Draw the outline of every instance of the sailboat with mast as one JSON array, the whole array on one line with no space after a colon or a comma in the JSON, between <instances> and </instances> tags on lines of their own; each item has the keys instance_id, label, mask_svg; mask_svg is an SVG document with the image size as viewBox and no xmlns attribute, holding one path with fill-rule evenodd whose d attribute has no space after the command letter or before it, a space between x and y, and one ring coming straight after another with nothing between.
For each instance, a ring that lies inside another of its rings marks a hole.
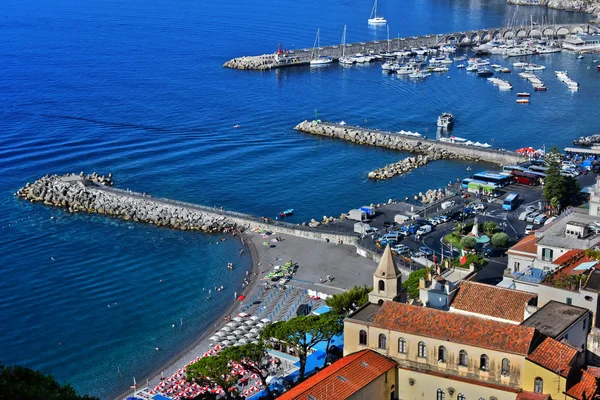
<instances>
[{"instance_id":1,"label":"sailboat with mast","mask_svg":"<svg viewBox=\"0 0 600 400\"><path fill-rule=\"evenodd\" d=\"M320 56L320 29L319 27L317 34L311 57L310 66L316 66L328 64L332 63L333 61L332 57L328 56ZM316 58L315 55L315 48L316 50Z\"/></svg>"},{"instance_id":2,"label":"sailboat with mast","mask_svg":"<svg viewBox=\"0 0 600 400\"><path fill-rule=\"evenodd\" d=\"M342 53L340 58L339 59L339 63L343 65L351 65L356 63L356 59L355 61L352 57L349 57L345 55L346 45L346 26L345 24L344 28L341 47L342 47Z\"/></svg>"},{"instance_id":3,"label":"sailboat with mast","mask_svg":"<svg viewBox=\"0 0 600 400\"><path fill-rule=\"evenodd\" d=\"M375 0L373 8L369 19L368 20L368 24L385 24L387 23L386 19L380 16L378 18L377 13L377 8L378 0Z\"/></svg>"}]
</instances>

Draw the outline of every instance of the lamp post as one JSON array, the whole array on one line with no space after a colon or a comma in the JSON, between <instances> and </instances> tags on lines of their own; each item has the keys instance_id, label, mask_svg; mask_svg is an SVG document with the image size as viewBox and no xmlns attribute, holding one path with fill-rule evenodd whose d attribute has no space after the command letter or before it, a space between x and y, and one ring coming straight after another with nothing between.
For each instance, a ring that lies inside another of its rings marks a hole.
<instances>
[{"instance_id":1,"label":"lamp post","mask_svg":"<svg viewBox=\"0 0 600 400\"><path fill-rule=\"evenodd\" d=\"M468 178L470 178L470 173L472 169L469 165L466 169L468 173Z\"/></svg>"}]
</instances>

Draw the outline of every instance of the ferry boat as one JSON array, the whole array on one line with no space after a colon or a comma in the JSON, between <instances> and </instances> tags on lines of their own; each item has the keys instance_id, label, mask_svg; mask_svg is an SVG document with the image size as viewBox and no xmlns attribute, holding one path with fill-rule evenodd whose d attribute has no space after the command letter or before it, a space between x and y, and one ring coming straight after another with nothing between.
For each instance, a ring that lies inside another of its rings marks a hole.
<instances>
[{"instance_id":1,"label":"ferry boat","mask_svg":"<svg viewBox=\"0 0 600 400\"><path fill-rule=\"evenodd\" d=\"M521 92L517 93L517 96L520 97L530 97L531 95L530 93L526 92Z\"/></svg>"},{"instance_id":2,"label":"ferry boat","mask_svg":"<svg viewBox=\"0 0 600 400\"><path fill-rule=\"evenodd\" d=\"M515 101L519 104L527 104L531 101L527 98L520 98Z\"/></svg>"},{"instance_id":3,"label":"ferry boat","mask_svg":"<svg viewBox=\"0 0 600 400\"><path fill-rule=\"evenodd\" d=\"M375 0L373 8L371 14L370 18L368 20L368 24L385 24L387 23L386 19L380 16L378 18L377 13L377 0Z\"/></svg>"},{"instance_id":4,"label":"ferry boat","mask_svg":"<svg viewBox=\"0 0 600 400\"><path fill-rule=\"evenodd\" d=\"M438 117L437 124L438 127L448 130L448 129L453 128L452 127L454 123L454 117L451 113L445 112L443 114Z\"/></svg>"},{"instance_id":5,"label":"ferry boat","mask_svg":"<svg viewBox=\"0 0 600 400\"><path fill-rule=\"evenodd\" d=\"M281 218L285 218L285 217L293 215L294 209L287 209L287 210L280 212L279 217Z\"/></svg>"}]
</instances>

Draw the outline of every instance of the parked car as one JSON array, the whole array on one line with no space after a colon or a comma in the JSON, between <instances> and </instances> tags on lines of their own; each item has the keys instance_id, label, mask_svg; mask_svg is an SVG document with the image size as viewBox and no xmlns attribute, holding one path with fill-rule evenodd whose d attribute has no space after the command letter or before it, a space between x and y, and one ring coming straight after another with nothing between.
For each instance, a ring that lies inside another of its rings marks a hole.
<instances>
[{"instance_id":1,"label":"parked car","mask_svg":"<svg viewBox=\"0 0 600 400\"><path fill-rule=\"evenodd\" d=\"M533 213L532 211L524 211L519 215L518 220L523 221L525 221L529 215Z\"/></svg>"},{"instance_id":2,"label":"parked car","mask_svg":"<svg viewBox=\"0 0 600 400\"><path fill-rule=\"evenodd\" d=\"M441 222L441 223L445 223L449 221L450 221L451 218L447 215L443 215L439 216L439 218Z\"/></svg>"},{"instance_id":3,"label":"parked car","mask_svg":"<svg viewBox=\"0 0 600 400\"><path fill-rule=\"evenodd\" d=\"M410 253L412 251L407 246L402 244L397 244L399 245L396 245L391 248L392 252L398 255L406 255Z\"/></svg>"},{"instance_id":4,"label":"parked car","mask_svg":"<svg viewBox=\"0 0 600 400\"><path fill-rule=\"evenodd\" d=\"M525 230L525 234L527 235L535 231L535 229L533 225L530 224L526 226Z\"/></svg>"},{"instance_id":5,"label":"parked car","mask_svg":"<svg viewBox=\"0 0 600 400\"><path fill-rule=\"evenodd\" d=\"M540 225L544 223L547 219L547 216L544 214L540 214L533 220L534 224Z\"/></svg>"},{"instance_id":6,"label":"parked car","mask_svg":"<svg viewBox=\"0 0 600 400\"><path fill-rule=\"evenodd\" d=\"M535 212L533 213L528 215L526 219L527 222L533 222L538 215L540 215L539 213Z\"/></svg>"},{"instance_id":7,"label":"parked car","mask_svg":"<svg viewBox=\"0 0 600 400\"><path fill-rule=\"evenodd\" d=\"M600 164L596 164L592 166L591 171L595 173L600 173Z\"/></svg>"},{"instance_id":8,"label":"parked car","mask_svg":"<svg viewBox=\"0 0 600 400\"><path fill-rule=\"evenodd\" d=\"M529 213L537 211L537 207L532 205L529 205L526 207L526 211L531 212Z\"/></svg>"},{"instance_id":9,"label":"parked car","mask_svg":"<svg viewBox=\"0 0 600 400\"><path fill-rule=\"evenodd\" d=\"M492 247L488 248L484 251L484 256L487 257L502 257L506 255L505 253L506 249L498 248L490 248Z\"/></svg>"},{"instance_id":10,"label":"parked car","mask_svg":"<svg viewBox=\"0 0 600 400\"><path fill-rule=\"evenodd\" d=\"M486 208L487 207L483 204L479 203L472 205L473 210L478 211L476 212L481 212L485 210Z\"/></svg>"},{"instance_id":11,"label":"parked car","mask_svg":"<svg viewBox=\"0 0 600 400\"><path fill-rule=\"evenodd\" d=\"M432 230L432 226L430 225L423 225L417 230L416 234L421 236L425 234L430 233Z\"/></svg>"}]
</instances>

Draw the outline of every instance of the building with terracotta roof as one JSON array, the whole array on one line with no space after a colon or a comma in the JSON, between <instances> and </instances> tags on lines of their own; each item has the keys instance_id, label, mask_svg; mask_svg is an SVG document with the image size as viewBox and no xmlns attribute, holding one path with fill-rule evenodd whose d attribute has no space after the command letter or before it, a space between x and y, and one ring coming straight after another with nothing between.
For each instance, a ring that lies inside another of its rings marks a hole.
<instances>
[{"instance_id":1,"label":"building with terracotta roof","mask_svg":"<svg viewBox=\"0 0 600 400\"><path fill-rule=\"evenodd\" d=\"M396 370L397 362L371 350L363 350L342 358L292 389L277 398L283 400L329 400L352 399L388 399L395 394L397 384L396 379Z\"/></svg>"},{"instance_id":2,"label":"building with terracotta roof","mask_svg":"<svg viewBox=\"0 0 600 400\"><path fill-rule=\"evenodd\" d=\"M529 292L515 290L469 281L462 281L451 305L449 311L469 315L474 315L497 321L516 324L520 324L536 310L537 300L537 295Z\"/></svg>"}]
</instances>

